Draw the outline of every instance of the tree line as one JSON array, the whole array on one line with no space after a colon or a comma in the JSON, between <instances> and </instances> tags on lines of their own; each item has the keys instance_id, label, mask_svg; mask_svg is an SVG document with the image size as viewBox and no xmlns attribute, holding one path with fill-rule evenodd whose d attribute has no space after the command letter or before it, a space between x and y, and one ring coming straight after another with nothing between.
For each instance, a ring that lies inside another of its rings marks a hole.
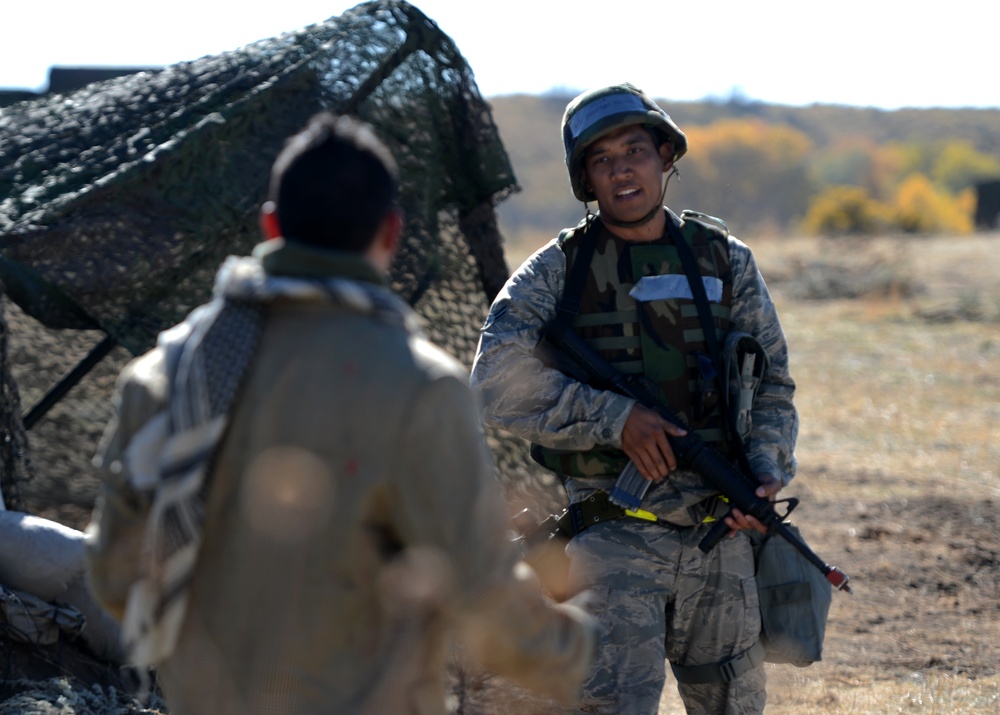
<instances>
[{"instance_id":1,"label":"tree line","mask_svg":"<svg viewBox=\"0 0 1000 715\"><path fill-rule=\"evenodd\" d=\"M674 103L657 100L688 135L689 151L677 164L680 175L672 178L665 202L676 210L690 208L723 218L736 235L770 234L849 235L885 233L958 234L973 232L977 183L1000 178L1000 110L881 110L823 105L791 107L736 100L725 102ZM563 109L573 94L517 95L490 99L496 121L522 189L499 207L500 222L510 240L538 242L565 226L575 225L584 215L584 207L572 197L564 166L559 126Z\"/></svg>"}]
</instances>

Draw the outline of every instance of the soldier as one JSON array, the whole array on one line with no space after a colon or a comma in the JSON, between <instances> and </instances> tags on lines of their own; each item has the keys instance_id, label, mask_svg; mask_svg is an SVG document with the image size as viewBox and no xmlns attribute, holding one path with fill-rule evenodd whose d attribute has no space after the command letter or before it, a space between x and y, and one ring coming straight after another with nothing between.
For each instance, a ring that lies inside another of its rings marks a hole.
<instances>
[{"instance_id":1,"label":"soldier","mask_svg":"<svg viewBox=\"0 0 1000 715\"><path fill-rule=\"evenodd\" d=\"M118 412L100 445L99 462L107 471L87 540L92 580L97 597L120 619L131 662L156 668L169 709L174 715L244 713L445 713L446 635L457 634L481 663L523 685L571 702L578 693L594 651L594 622L581 608L545 601L534 573L521 562L508 536L508 513L494 478L465 369L422 337L412 310L385 286L401 227L395 162L368 125L321 113L290 141L275 162L262 219L266 239L248 257L229 257L217 275L214 299L160 337L156 348L127 365L119 381Z\"/></svg>"},{"instance_id":2,"label":"soldier","mask_svg":"<svg viewBox=\"0 0 1000 715\"><path fill-rule=\"evenodd\" d=\"M567 544L571 585L591 590L593 611L603 626L598 660L586 683L583 713L656 714L669 662L687 713L760 713L766 700L759 612L750 541L743 529L765 530L757 520L735 510L725 517L730 536L706 555L697 546L712 523L729 511L697 473L680 468L667 437L691 429L732 459L745 446L745 460L759 482L758 497L772 499L794 476L797 423L785 338L774 307L750 249L715 219L685 211L679 217L663 205L667 182L687 148L686 136L664 111L633 85L625 84L584 92L567 106L562 122L566 162L573 194L586 205L596 200L598 210L536 252L512 275L492 306L482 331L471 382L483 400L485 421L532 441L532 457L559 474L582 527ZM633 400L564 367L543 341L543 333L553 320L564 321L622 373L647 378L686 424L673 424ZM757 356L757 399L729 398L729 380L722 377L733 335L752 348L735 357ZM608 500L608 493L630 459L651 485L640 509L627 511Z\"/></svg>"}]
</instances>

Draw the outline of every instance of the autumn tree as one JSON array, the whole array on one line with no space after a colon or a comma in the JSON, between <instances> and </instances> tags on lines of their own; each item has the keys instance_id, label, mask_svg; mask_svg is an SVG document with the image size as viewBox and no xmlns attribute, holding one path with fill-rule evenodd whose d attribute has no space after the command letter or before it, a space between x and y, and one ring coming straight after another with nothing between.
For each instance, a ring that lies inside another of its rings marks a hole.
<instances>
[{"instance_id":1,"label":"autumn tree","mask_svg":"<svg viewBox=\"0 0 1000 715\"><path fill-rule=\"evenodd\" d=\"M917 173L910 176L901 184L897 192L892 210L894 223L900 230L910 233L970 233L973 229L974 194L970 188L954 196L946 190L935 186L925 175Z\"/></svg>"},{"instance_id":2,"label":"autumn tree","mask_svg":"<svg viewBox=\"0 0 1000 715\"><path fill-rule=\"evenodd\" d=\"M740 235L762 230L780 230L804 214L812 188L806 162L813 149L811 139L790 126L770 124L760 119L720 120L706 127L686 128L690 150L678 165L682 178L672 190L674 198L670 203L720 216Z\"/></svg>"},{"instance_id":3,"label":"autumn tree","mask_svg":"<svg viewBox=\"0 0 1000 715\"><path fill-rule=\"evenodd\" d=\"M870 235L884 231L892 222L892 211L889 206L872 197L867 189L859 186L836 185L826 188L810 199L809 208L800 227L806 234L829 236Z\"/></svg>"},{"instance_id":4,"label":"autumn tree","mask_svg":"<svg viewBox=\"0 0 1000 715\"><path fill-rule=\"evenodd\" d=\"M953 193L957 193L972 186L985 179L1000 177L1000 159L978 152L968 140L960 139L946 141L937 154L930 169L933 182Z\"/></svg>"}]
</instances>

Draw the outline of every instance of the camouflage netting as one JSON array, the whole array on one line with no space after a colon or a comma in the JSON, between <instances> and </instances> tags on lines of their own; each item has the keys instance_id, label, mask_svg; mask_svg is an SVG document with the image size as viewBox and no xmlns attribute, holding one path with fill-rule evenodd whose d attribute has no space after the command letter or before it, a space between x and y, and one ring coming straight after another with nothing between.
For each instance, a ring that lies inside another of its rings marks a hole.
<instances>
[{"instance_id":1,"label":"camouflage netting","mask_svg":"<svg viewBox=\"0 0 1000 715\"><path fill-rule=\"evenodd\" d=\"M0 310L0 493L6 509L21 509L23 505L20 492L20 486L30 478L31 472L30 459L28 453L28 440L21 416L21 399L17 384L13 378L9 358L9 330L4 316Z\"/></svg>"},{"instance_id":2,"label":"camouflage netting","mask_svg":"<svg viewBox=\"0 0 1000 715\"><path fill-rule=\"evenodd\" d=\"M76 92L15 104L0 111L0 273L7 295L26 313L50 328L101 330L137 356L153 345L156 334L208 298L216 268L226 255L246 253L258 241L257 210L264 196L270 164L284 141L321 108L353 114L375 125L398 159L403 180L402 203L408 220L404 246L393 269L394 288L425 318L430 336L468 365L489 303L508 275L493 207L517 187L507 154L471 71L451 40L416 8L404 2L383 0L359 5L342 16L227 53L91 85ZM526 484L530 494L552 492L551 480L526 458L523 444L500 434L490 434L500 471L513 497ZM11 426L2 447L17 460L26 459L21 436ZM4 369L4 415L17 413L16 393ZM5 485L25 467L9 465L4 457Z\"/></svg>"}]
</instances>

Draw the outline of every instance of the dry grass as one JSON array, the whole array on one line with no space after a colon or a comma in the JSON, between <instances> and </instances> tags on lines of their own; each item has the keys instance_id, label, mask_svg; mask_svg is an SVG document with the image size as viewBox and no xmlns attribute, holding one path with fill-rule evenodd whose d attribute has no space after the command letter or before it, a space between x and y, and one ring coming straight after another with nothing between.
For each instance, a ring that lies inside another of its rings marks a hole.
<instances>
[{"instance_id":1,"label":"dry grass","mask_svg":"<svg viewBox=\"0 0 1000 715\"><path fill-rule=\"evenodd\" d=\"M802 424L798 451L801 481L816 502L845 505L843 511L825 511L848 521L839 528L816 529L825 540L815 545L831 550L844 538L844 559L867 578L855 600L838 599L832 614L828 642L834 660L803 670L773 668L770 712L797 715L810 713L1000 713L1000 691L995 650L982 651L980 678L948 669L979 641L998 639L997 535L988 529L966 548L984 549L992 570L968 592L985 600L987 609L940 606L949 576L939 577L937 587L913 589L892 566L915 553L914 541L953 545L963 540L955 535L1000 496L1000 235L947 238L890 238L847 244L820 241L764 242L758 253L765 276L774 267L774 291L790 343ZM846 265L889 266L885 288L852 300L804 300L794 298L795 276L788 269L802 263L798 250L836 271ZM942 519L918 531L902 517L901 504L951 505L963 511L956 521ZM863 546L855 545L859 530L869 529L871 512L881 515L878 528L884 531L869 565L862 562ZM924 559L924 581L932 582L961 551L942 549ZM909 673L883 651L921 651ZM871 628L867 637L848 637L855 623L867 621L878 624L889 621L893 628ZM984 573L968 567L956 571L967 581ZM937 633L937 618L948 618L950 634ZM866 479L843 479L846 474L870 474ZM899 619L883 615L899 606ZM858 649L838 658L845 645ZM878 583L878 573L892 574Z\"/></svg>"},{"instance_id":2,"label":"dry grass","mask_svg":"<svg viewBox=\"0 0 1000 715\"><path fill-rule=\"evenodd\" d=\"M995 677L971 681L964 677L945 674L929 674L914 673L909 677L889 682L873 671L846 677L823 673L822 664L800 670L789 667L767 665L769 680L767 714L772 715L884 715L903 713L910 715L947 715L1000 713L1000 678ZM673 689L667 687L658 715L684 715L684 709Z\"/></svg>"},{"instance_id":3,"label":"dry grass","mask_svg":"<svg viewBox=\"0 0 1000 715\"><path fill-rule=\"evenodd\" d=\"M1000 235L966 238L878 240L870 243L831 247L825 241L793 242L790 251L782 252L779 242L765 242L760 260L763 271L782 260L787 264L794 250L834 254L827 258L832 272L838 270L837 258L882 254L895 255L897 280L887 286L887 291L851 300L803 300L794 298L795 276L776 269L773 289L789 341L802 423L798 454L806 469L813 464L836 464L842 469L863 469L907 475L907 487L921 494L988 490L994 497L999 496L1000 430ZM893 292L893 284L910 283L914 296L905 299Z\"/></svg>"}]
</instances>

